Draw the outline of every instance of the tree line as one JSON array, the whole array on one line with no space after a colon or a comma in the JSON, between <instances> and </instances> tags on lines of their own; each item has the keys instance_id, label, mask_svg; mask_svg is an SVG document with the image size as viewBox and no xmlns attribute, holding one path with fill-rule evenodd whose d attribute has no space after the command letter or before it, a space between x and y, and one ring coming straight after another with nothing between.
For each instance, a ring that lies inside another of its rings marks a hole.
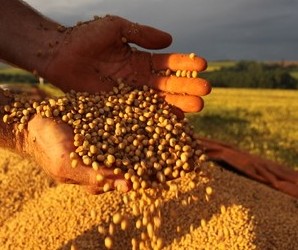
<instances>
[{"instance_id":1,"label":"tree line","mask_svg":"<svg viewBox=\"0 0 298 250\"><path fill-rule=\"evenodd\" d=\"M298 67L294 65L287 66L283 66L276 64L271 64L263 63L252 61L239 61L235 66L229 67L222 67L221 69L208 72L204 72L200 74L201 77L207 79L211 83L213 87L253 88L292 89L298 89L298 80L291 76L290 71L298 71Z\"/></svg>"}]
</instances>

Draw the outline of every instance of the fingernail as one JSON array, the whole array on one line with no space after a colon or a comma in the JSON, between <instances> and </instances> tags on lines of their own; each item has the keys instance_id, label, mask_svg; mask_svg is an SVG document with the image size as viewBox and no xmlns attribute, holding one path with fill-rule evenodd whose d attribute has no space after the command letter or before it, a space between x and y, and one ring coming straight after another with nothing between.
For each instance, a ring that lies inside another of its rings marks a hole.
<instances>
[{"instance_id":1,"label":"fingernail","mask_svg":"<svg viewBox=\"0 0 298 250\"><path fill-rule=\"evenodd\" d=\"M131 188L130 186L131 186L127 180L116 180L114 184L115 185L115 189L118 191L124 192L128 192Z\"/></svg>"}]
</instances>

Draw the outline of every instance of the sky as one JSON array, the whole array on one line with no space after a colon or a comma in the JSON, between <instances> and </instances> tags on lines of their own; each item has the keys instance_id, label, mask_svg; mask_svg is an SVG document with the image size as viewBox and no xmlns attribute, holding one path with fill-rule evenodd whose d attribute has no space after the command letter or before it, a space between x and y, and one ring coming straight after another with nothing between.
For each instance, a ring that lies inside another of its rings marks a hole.
<instances>
[{"instance_id":1,"label":"sky","mask_svg":"<svg viewBox=\"0 0 298 250\"><path fill-rule=\"evenodd\" d=\"M58 0L24 0L45 15L67 26L75 25L79 21L87 21L95 15L103 16L109 14L121 16L135 22L152 26L168 32L173 36L173 44L162 52L175 52L188 53L193 52L210 60L272 60L276 61L285 60L298 60L298 34L297 30L298 22L298 0Z\"/></svg>"}]
</instances>

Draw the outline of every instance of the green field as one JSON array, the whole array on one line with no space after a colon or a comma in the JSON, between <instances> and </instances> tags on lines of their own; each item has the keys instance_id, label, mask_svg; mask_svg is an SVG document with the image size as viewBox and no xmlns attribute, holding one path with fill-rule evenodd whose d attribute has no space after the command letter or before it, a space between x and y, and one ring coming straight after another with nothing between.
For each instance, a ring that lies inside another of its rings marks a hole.
<instances>
[{"instance_id":1,"label":"green field","mask_svg":"<svg viewBox=\"0 0 298 250\"><path fill-rule=\"evenodd\" d=\"M294 90L265 90L243 89L234 89L214 88L211 94L204 98L205 102L205 107L202 112L188 115L197 132L202 136L211 138L221 140L247 150L255 154L261 155L272 160L285 164L293 168L298 169L298 131L297 127L298 121L298 91Z\"/></svg>"},{"instance_id":2,"label":"green field","mask_svg":"<svg viewBox=\"0 0 298 250\"><path fill-rule=\"evenodd\" d=\"M292 74L290 75L296 79L298 79L298 71L293 71L289 74Z\"/></svg>"},{"instance_id":3,"label":"green field","mask_svg":"<svg viewBox=\"0 0 298 250\"><path fill-rule=\"evenodd\" d=\"M12 75L16 74L27 75L31 74L31 73L24 70L18 68L12 67L9 66L4 64L0 64L0 74L10 74Z\"/></svg>"},{"instance_id":4,"label":"green field","mask_svg":"<svg viewBox=\"0 0 298 250\"><path fill-rule=\"evenodd\" d=\"M234 65L238 62L236 61L228 61L230 60L224 61L224 60L222 61L209 61L208 63L208 67L206 71L208 72L209 71L219 70L223 67L231 67L236 66Z\"/></svg>"},{"instance_id":5,"label":"green field","mask_svg":"<svg viewBox=\"0 0 298 250\"><path fill-rule=\"evenodd\" d=\"M219 70L224 67L232 67L236 65L238 61L228 60L223 60L221 61L210 61L208 62L208 66L206 70L208 72L216 70ZM298 79L298 71L296 70L292 71L290 71L291 76L295 78L296 79Z\"/></svg>"}]
</instances>

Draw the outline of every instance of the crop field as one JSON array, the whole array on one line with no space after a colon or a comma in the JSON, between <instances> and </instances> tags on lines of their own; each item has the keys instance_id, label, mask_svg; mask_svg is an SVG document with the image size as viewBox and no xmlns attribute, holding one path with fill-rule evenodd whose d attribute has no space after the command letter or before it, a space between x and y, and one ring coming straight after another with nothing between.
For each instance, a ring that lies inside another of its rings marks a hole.
<instances>
[{"instance_id":1,"label":"crop field","mask_svg":"<svg viewBox=\"0 0 298 250\"><path fill-rule=\"evenodd\" d=\"M12 74L10 75L14 74L25 75L29 75L30 73L24 70L18 68L7 66L3 64L1 65L0 66L0 74Z\"/></svg>"},{"instance_id":2,"label":"crop field","mask_svg":"<svg viewBox=\"0 0 298 250\"><path fill-rule=\"evenodd\" d=\"M188 117L194 126L197 133L202 136L223 141L230 144L235 145L250 152L284 164L298 170L298 91L294 90L272 90L236 89L214 88L211 94L204 98L205 102L205 107L202 112L188 115Z\"/></svg>"},{"instance_id":3,"label":"crop field","mask_svg":"<svg viewBox=\"0 0 298 250\"><path fill-rule=\"evenodd\" d=\"M298 71L293 71L289 74L292 74L290 75L296 79L298 79Z\"/></svg>"},{"instance_id":4,"label":"crop field","mask_svg":"<svg viewBox=\"0 0 298 250\"><path fill-rule=\"evenodd\" d=\"M206 71L210 71L219 70L223 67L232 67L236 65L237 61L231 61L233 60L229 61L230 60L224 61L225 60L221 61L209 61L208 63L208 67Z\"/></svg>"},{"instance_id":5,"label":"crop field","mask_svg":"<svg viewBox=\"0 0 298 250\"><path fill-rule=\"evenodd\" d=\"M205 70L208 72L216 70L220 70L221 68L226 67L226 68L235 66L237 63L237 61L229 60L223 60L221 61L209 61L208 64L208 68ZM292 70L294 71L290 71L290 75L296 79L298 79L298 71L296 70Z\"/></svg>"}]
</instances>

